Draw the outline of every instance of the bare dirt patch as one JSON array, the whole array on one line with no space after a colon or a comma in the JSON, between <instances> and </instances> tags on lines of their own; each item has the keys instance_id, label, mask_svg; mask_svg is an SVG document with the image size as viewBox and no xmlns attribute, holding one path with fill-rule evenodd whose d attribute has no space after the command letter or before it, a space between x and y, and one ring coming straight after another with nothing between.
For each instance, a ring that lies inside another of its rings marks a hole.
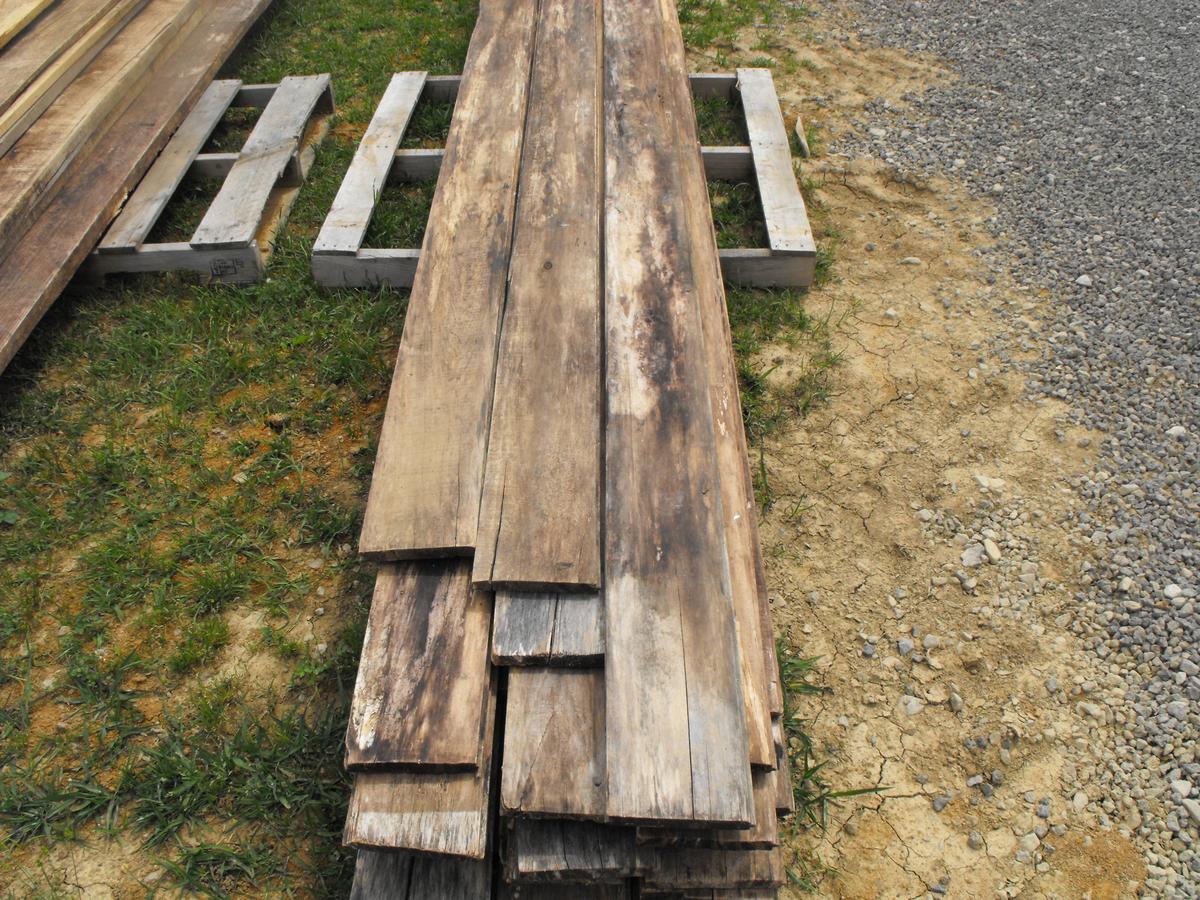
<instances>
[{"instance_id":1,"label":"bare dirt patch","mask_svg":"<svg viewBox=\"0 0 1200 900\"><path fill-rule=\"evenodd\" d=\"M1108 780L1092 750L1113 721L1107 684L1069 628L1080 561L1060 523L1076 500L1070 480L1089 469L1090 437L1066 425L1063 407L1025 399L1021 379L986 349L1004 326L996 311L1004 307L1035 324L1047 299L1019 292L985 265L989 209L951 182L915 183L879 160L824 154L800 166L824 229L836 239L835 279L809 294L807 312L832 323L841 358L832 399L768 440L762 450L771 506L761 521L776 628L803 656L816 656L823 694L802 704L806 730L830 762L823 776L836 789L881 788L833 807L827 830L802 832L795 845L799 860L814 855L831 870L817 882L817 894L836 897L995 896L1133 896L1146 871L1128 836L1141 814L1129 804L1124 821L1111 821L1095 804ZM934 60L862 45L849 35L847 10L831 7L805 22L778 29L768 40L753 32L719 63L758 64L765 46L776 60L775 79L789 124L798 110L829 147L871 100L905 106L905 96L950 75ZM772 346L758 360L779 385L790 383L813 364L804 347ZM694 68L716 68L713 58L695 57Z\"/></svg>"}]
</instances>

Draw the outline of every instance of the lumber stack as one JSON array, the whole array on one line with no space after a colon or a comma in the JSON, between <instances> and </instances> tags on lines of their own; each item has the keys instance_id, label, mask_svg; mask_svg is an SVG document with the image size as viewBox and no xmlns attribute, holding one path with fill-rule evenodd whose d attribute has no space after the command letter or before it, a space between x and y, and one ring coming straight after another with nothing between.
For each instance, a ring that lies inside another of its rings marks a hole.
<instances>
[{"instance_id":1,"label":"lumber stack","mask_svg":"<svg viewBox=\"0 0 1200 900\"><path fill-rule=\"evenodd\" d=\"M12 0L0 8L0 371L5 367L85 257L135 185L269 0Z\"/></svg>"},{"instance_id":2,"label":"lumber stack","mask_svg":"<svg viewBox=\"0 0 1200 900\"><path fill-rule=\"evenodd\" d=\"M679 25L671 0L583 1L483 0L462 78L398 353L359 551L380 562L346 738L346 766L356 774L345 830L346 843L359 849L353 894L357 898L774 897L782 878L778 822L793 806L780 720L782 704L724 294ZM328 255L357 253L364 217L396 148L373 124L318 241ZM383 105L415 99L419 76L398 76Z\"/></svg>"}]
</instances>

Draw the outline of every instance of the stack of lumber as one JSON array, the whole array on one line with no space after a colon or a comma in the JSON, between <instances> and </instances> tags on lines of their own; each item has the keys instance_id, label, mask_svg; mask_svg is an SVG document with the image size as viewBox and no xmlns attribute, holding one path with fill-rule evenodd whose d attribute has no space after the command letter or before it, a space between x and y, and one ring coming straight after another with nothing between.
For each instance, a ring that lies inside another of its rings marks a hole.
<instances>
[{"instance_id":1,"label":"stack of lumber","mask_svg":"<svg viewBox=\"0 0 1200 900\"><path fill-rule=\"evenodd\" d=\"M353 896L428 898L774 897L782 878L778 818L791 810L792 795L780 725L782 705L724 295L678 20L671 0L482 0L453 117L393 378L360 543L361 553L380 562L346 738L346 766L356 774L345 830L346 843L359 849ZM330 219L369 201L370 178L346 180Z\"/></svg>"},{"instance_id":2,"label":"stack of lumber","mask_svg":"<svg viewBox=\"0 0 1200 900\"><path fill-rule=\"evenodd\" d=\"M82 261L142 175L269 0L8 0L0 5L0 371L8 363Z\"/></svg>"}]
</instances>

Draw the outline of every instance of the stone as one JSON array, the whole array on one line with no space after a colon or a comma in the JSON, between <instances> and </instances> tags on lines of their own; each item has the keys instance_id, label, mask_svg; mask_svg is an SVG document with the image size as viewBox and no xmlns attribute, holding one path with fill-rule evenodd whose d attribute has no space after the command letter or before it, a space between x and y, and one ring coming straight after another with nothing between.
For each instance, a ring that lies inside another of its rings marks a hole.
<instances>
[{"instance_id":1,"label":"stone","mask_svg":"<svg viewBox=\"0 0 1200 900\"><path fill-rule=\"evenodd\" d=\"M1002 558L1001 550L997 544L988 537L983 543L983 548L987 558L991 564L996 564L1000 562Z\"/></svg>"},{"instance_id":2,"label":"stone","mask_svg":"<svg viewBox=\"0 0 1200 900\"><path fill-rule=\"evenodd\" d=\"M1167 430L1166 434L1170 437L1178 439L1182 439L1186 437L1187 431L1185 427L1181 425L1175 425Z\"/></svg>"},{"instance_id":3,"label":"stone","mask_svg":"<svg viewBox=\"0 0 1200 900\"><path fill-rule=\"evenodd\" d=\"M974 850L981 850L984 846L984 842L982 834L978 831L971 831L968 836L967 842L969 847Z\"/></svg>"},{"instance_id":4,"label":"stone","mask_svg":"<svg viewBox=\"0 0 1200 900\"><path fill-rule=\"evenodd\" d=\"M981 566L986 553L983 544L971 543L962 552L960 557L962 565L968 568L975 568Z\"/></svg>"},{"instance_id":5,"label":"stone","mask_svg":"<svg viewBox=\"0 0 1200 900\"><path fill-rule=\"evenodd\" d=\"M1076 284L1083 287L1091 287L1093 284L1091 277L1086 274L1081 274L1075 281Z\"/></svg>"}]
</instances>

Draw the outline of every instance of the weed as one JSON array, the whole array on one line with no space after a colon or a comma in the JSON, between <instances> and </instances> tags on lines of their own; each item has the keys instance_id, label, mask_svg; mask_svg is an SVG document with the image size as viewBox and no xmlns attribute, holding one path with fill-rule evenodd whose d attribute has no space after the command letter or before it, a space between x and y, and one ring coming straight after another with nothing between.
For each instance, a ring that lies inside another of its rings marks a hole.
<instances>
[{"instance_id":1,"label":"weed","mask_svg":"<svg viewBox=\"0 0 1200 900\"><path fill-rule=\"evenodd\" d=\"M212 616L194 621L185 627L180 644L168 660L168 666L173 673L182 674L193 670L215 659L218 653L227 645L229 637L228 625L221 616Z\"/></svg>"}]
</instances>

